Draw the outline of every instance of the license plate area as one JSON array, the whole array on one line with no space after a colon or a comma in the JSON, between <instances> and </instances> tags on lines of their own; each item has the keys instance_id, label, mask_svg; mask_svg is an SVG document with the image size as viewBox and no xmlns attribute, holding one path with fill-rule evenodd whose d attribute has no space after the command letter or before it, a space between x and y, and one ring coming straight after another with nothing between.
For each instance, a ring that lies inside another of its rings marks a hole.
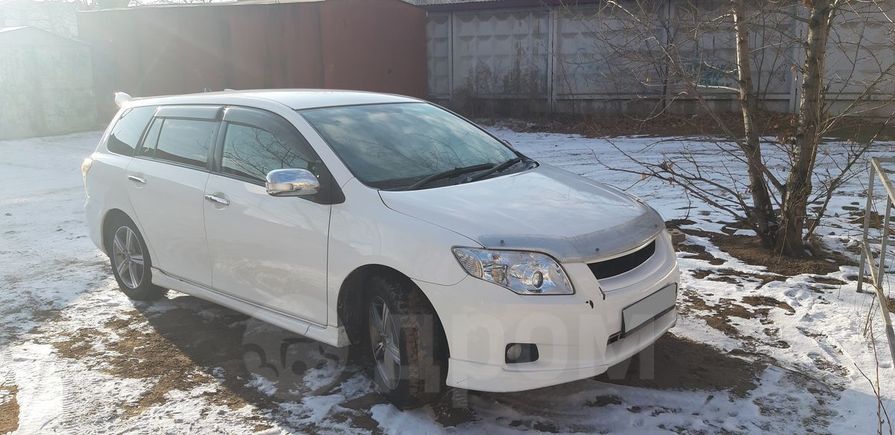
<instances>
[{"instance_id":1,"label":"license plate area","mask_svg":"<svg viewBox=\"0 0 895 435\"><path fill-rule=\"evenodd\" d=\"M661 289L630 305L623 309L622 316L622 334L623 336L631 333L640 327L661 316L672 310L675 305L677 293L677 284L669 284Z\"/></svg>"}]
</instances>

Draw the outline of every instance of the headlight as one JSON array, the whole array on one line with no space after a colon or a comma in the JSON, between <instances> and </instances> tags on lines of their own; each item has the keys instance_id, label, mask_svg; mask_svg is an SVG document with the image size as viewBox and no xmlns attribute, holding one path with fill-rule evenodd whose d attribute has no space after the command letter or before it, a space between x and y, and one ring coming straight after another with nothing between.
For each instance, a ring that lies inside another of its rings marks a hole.
<instances>
[{"instance_id":1,"label":"headlight","mask_svg":"<svg viewBox=\"0 0 895 435\"><path fill-rule=\"evenodd\" d=\"M451 250L461 265L471 276L500 285L518 294L531 295L566 295L575 293L567 276L559 264L549 256L541 253L520 251L494 250L458 247Z\"/></svg>"}]
</instances>

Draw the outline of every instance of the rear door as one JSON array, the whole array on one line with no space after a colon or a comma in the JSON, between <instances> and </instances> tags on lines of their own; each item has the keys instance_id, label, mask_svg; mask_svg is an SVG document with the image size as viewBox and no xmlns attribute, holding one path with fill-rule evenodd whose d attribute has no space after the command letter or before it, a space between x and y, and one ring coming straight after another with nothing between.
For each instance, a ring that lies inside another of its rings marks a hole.
<instances>
[{"instance_id":1,"label":"rear door","mask_svg":"<svg viewBox=\"0 0 895 435\"><path fill-rule=\"evenodd\" d=\"M211 257L213 285L215 289L255 304L318 324L326 324L326 274L327 248L332 192L335 187L327 170L305 139L288 121L270 112L246 108L227 108L223 118L222 135L215 153L215 172L210 176L204 193L213 199L205 202L205 227ZM308 169L321 179L321 192L310 197L275 197L267 194L265 186L266 174L272 170L286 168Z\"/></svg>"},{"instance_id":2,"label":"rear door","mask_svg":"<svg viewBox=\"0 0 895 435\"><path fill-rule=\"evenodd\" d=\"M153 256L153 266L173 276L207 286L211 286L211 268L204 228L204 190L208 179L213 147L220 124L217 120L222 108L206 106L166 106L159 109L128 169L129 196Z\"/></svg>"}]
</instances>

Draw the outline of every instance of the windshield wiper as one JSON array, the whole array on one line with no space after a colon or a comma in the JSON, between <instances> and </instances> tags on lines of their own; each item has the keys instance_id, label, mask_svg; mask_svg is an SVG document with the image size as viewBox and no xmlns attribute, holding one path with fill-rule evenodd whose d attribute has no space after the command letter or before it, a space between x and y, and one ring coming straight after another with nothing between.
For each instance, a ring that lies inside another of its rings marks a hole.
<instances>
[{"instance_id":1,"label":"windshield wiper","mask_svg":"<svg viewBox=\"0 0 895 435\"><path fill-rule=\"evenodd\" d=\"M470 182L479 180L487 177L495 173L501 172L524 160L520 157L516 157L508 160L493 167L488 170L472 176L467 177L463 182Z\"/></svg>"},{"instance_id":2,"label":"windshield wiper","mask_svg":"<svg viewBox=\"0 0 895 435\"><path fill-rule=\"evenodd\" d=\"M422 187L434 181L453 177L472 172L491 169L495 166L492 162L464 167L459 167L427 176L413 183L404 190L413 190Z\"/></svg>"}]
</instances>

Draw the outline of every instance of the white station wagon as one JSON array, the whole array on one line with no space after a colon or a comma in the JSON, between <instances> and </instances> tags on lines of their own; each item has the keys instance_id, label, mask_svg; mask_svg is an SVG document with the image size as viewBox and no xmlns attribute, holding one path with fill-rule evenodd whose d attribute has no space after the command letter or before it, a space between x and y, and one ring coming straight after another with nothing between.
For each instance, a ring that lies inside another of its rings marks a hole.
<instances>
[{"instance_id":1,"label":"white station wagon","mask_svg":"<svg viewBox=\"0 0 895 435\"><path fill-rule=\"evenodd\" d=\"M120 289L134 299L157 299L169 288L206 299L332 346L365 346L377 387L393 402L402 407L423 403L449 386L482 391L505 392L538 388L595 376L646 348L675 324L679 273L672 243L659 214L638 199L617 189L535 161L466 119L432 104L408 97L364 92L308 90L228 91L224 92L125 100L93 153L82 166L87 194L86 208L91 238L109 257Z\"/></svg>"}]
</instances>

